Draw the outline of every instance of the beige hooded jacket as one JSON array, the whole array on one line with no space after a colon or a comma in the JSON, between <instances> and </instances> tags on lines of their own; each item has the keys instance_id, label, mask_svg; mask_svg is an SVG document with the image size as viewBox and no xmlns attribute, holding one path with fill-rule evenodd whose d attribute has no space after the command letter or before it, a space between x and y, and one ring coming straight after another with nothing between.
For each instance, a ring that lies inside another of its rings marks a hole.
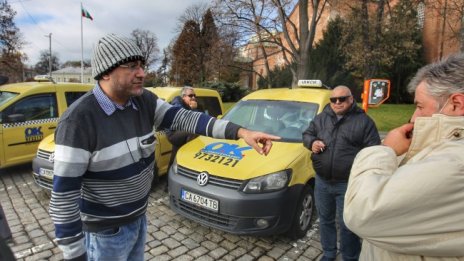
<instances>
[{"instance_id":1,"label":"beige hooded jacket","mask_svg":"<svg viewBox=\"0 0 464 261\"><path fill-rule=\"evenodd\" d=\"M357 155L353 165L345 198L344 217L346 225L364 240L360 260L382 261L383 260L464 260L464 117L454 117L442 115L434 115L430 117L416 118L411 146L400 162L394 151L386 146L375 146L364 149Z\"/></svg>"}]
</instances>

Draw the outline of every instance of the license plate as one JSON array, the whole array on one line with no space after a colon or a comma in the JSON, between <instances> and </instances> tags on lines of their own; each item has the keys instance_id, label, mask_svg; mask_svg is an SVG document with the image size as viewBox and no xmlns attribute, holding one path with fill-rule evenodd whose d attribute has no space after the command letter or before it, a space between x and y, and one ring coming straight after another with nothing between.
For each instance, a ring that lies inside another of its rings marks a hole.
<instances>
[{"instance_id":1,"label":"license plate","mask_svg":"<svg viewBox=\"0 0 464 261\"><path fill-rule=\"evenodd\" d=\"M53 170L52 170L41 168L39 170L39 175L48 179L53 180Z\"/></svg>"},{"instance_id":2,"label":"license plate","mask_svg":"<svg viewBox=\"0 0 464 261\"><path fill-rule=\"evenodd\" d=\"M182 189L181 192L181 198L182 200L193 204L213 211L218 212L219 205L219 201L190 192Z\"/></svg>"}]
</instances>

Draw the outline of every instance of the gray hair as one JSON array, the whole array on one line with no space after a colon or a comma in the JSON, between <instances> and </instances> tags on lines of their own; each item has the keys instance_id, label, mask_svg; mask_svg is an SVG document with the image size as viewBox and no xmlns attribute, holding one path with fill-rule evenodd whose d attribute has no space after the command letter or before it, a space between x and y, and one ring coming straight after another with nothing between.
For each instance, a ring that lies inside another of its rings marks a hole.
<instances>
[{"instance_id":1,"label":"gray hair","mask_svg":"<svg viewBox=\"0 0 464 261\"><path fill-rule=\"evenodd\" d=\"M426 65L419 70L410 82L408 86L408 90L410 93L414 93L418 85L424 82L428 93L436 99L440 104L446 101L449 96L454 93L464 93L464 53L458 53L448 56L448 57L434 63Z\"/></svg>"},{"instance_id":2,"label":"gray hair","mask_svg":"<svg viewBox=\"0 0 464 261\"><path fill-rule=\"evenodd\" d=\"M184 86L181 90L181 95L182 97L186 95L187 91L190 90L194 91L194 88L190 86Z\"/></svg>"}]
</instances>

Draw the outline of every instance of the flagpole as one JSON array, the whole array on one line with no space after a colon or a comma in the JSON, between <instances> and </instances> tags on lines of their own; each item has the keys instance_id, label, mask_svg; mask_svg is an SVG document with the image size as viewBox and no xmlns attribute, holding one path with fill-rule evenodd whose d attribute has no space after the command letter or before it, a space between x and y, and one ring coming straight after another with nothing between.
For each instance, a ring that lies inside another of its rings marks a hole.
<instances>
[{"instance_id":1,"label":"flagpole","mask_svg":"<svg viewBox=\"0 0 464 261\"><path fill-rule=\"evenodd\" d=\"M81 22L81 83L85 82L84 81L83 75L84 73L83 53L83 17L82 12L83 8L82 3L81 1L81 8L80 12Z\"/></svg>"}]
</instances>

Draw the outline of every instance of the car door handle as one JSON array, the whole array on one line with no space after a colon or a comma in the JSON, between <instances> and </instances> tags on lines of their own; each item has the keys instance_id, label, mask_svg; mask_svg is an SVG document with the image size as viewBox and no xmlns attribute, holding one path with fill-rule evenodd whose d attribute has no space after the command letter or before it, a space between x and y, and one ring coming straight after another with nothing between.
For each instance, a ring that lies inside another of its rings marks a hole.
<instances>
[{"instance_id":1,"label":"car door handle","mask_svg":"<svg viewBox=\"0 0 464 261\"><path fill-rule=\"evenodd\" d=\"M56 129L56 126L50 126L48 129L52 130L50 129Z\"/></svg>"}]
</instances>

